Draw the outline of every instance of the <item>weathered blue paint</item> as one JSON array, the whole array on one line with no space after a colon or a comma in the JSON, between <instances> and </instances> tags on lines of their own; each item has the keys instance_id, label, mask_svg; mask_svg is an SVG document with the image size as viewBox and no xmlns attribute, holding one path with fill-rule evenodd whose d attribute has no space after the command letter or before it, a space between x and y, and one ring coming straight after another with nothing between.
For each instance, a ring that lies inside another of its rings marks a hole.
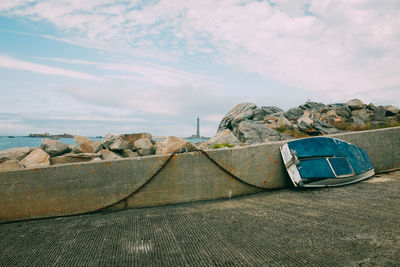
<instances>
[{"instance_id":1,"label":"weathered blue paint","mask_svg":"<svg viewBox=\"0 0 400 267\"><path fill-rule=\"evenodd\" d=\"M316 137L291 141L287 143L290 153L295 160L291 161L295 164L302 181L294 181L295 185L300 185L307 183L311 183L318 180L325 179L335 179L334 183L337 183L340 178L362 175L368 171L373 170L373 166L366 152L359 147L341 140L335 138L323 137ZM349 183L347 179L345 183Z\"/></svg>"}]
</instances>

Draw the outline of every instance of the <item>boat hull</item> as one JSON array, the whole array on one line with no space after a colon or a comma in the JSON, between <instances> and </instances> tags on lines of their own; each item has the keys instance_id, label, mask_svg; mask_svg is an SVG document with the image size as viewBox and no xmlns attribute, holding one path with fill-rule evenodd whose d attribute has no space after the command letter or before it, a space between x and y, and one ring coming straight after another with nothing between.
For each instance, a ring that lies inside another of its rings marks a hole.
<instances>
[{"instance_id":1,"label":"boat hull","mask_svg":"<svg viewBox=\"0 0 400 267\"><path fill-rule=\"evenodd\" d=\"M326 137L315 137L288 142L281 147L281 155L286 168L294 186L299 187L316 187L339 186L350 184L366 179L374 175L374 169L370 160L366 152L359 147L339 139Z\"/></svg>"}]
</instances>

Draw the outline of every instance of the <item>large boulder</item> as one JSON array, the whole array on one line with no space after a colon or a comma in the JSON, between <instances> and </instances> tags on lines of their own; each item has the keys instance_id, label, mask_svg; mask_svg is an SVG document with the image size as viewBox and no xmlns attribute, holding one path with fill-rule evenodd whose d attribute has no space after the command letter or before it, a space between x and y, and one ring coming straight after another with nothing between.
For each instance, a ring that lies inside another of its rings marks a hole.
<instances>
[{"instance_id":1,"label":"large boulder","mask_svg":"<svg viewBox=\"0 0 400 267\"><path fill-rule=\"evenodd\" d=\"M77 144L78 145L73 148L73 152L78 154L83 153L96 153L100 151L103 147L101 143L101 141L97 140L98 141L91 140L85 137L76 135L74 137Z\"/></svg>"},{"instance_id":2,"label":"large boulder","mask_svg":"<svg viewBox=\"0 0 400 267\"><path fill-rule=\"evenodd\" d=\"M337 114L336 110L331 109L321 114L321 116L319 118L322 122L330 124L340 122L344 121L343 120L343 118Z\"/></svg>"},{"instance_id":3,"label":"large boulder","mask_svg":"<svg viewBox=\"0 0 400 267\"><path fill-rule=\"evenodd\" d=\"M360 100L358 99L353 99L349 100L346 104L346 105L351 111L355 110L362 109L367 106Z\"/></svg>"},{"instance_id":4,"label":"large boulder","mask_svg":"<svg viewBox=\"0 0 400 267\"><path fill-rule=\"evenodd\" d=\"M262 106L261 109L262 115L264 116L273 114L282 112L284 111L280 108L275 106Z\"/></svg>"},{"instance_id":5,"label":"large boulder","mask_svg":"<svg viewBox=\"0 0 400 267\"><path fill-rule=\"evenodd\" d=\"M373 111L373 114L371 118L372 121L376 121L383 122L387 120L386 115L387 110L382 106L378 106L380 107L376 107Z\"/></svg>"},{"instance_id":6,"label":"large boulder","mask_svg":"<svg viewBox=\"0 0 400 267\"><path fill-rule=\"evenodd\" d=\"M282 115L284 114L281 114L278 119L276 123L276 127L281 128L290 128L292 127L292 123L284 116Z\"/></svg>"},{"instance_id":7,"label":"large boulder","mask_svg":"<svg viewBox=\"0 0 400 267\"><path fill-rule=\"evenodd\" d=\"M156 154L168 154L172 153L177 152L179 153L196 151L197 149L193 144L184 139L173 136L171 136L163 140L158 141L156 144Z\"/></svg>"},{"instance_id":8,"label":"large boulder","mask_svg":"<svg viewBox=\"0 0 400 267\"><path fill-rule=\"evenodd\" d=\"M126 150L119 151L119 153L122 157L126 158L137 157L139 156L139 153L128 149L124 149Z\"/></svg>"},{"instance_id":9,"label":"large boulder","mask_svg":"<svg viewBox=\"0 0 400 267\"><path fill-rule=\"evenodd\" d=\"M135 150L136 150L134 143L136 141L143 138L148 138L146 139L152 140L152 135L148 133L137 133L135 134L125 134L119 135L117 139L110 145L110 149L114 151L121 151L126 149Z\"/></svg>"},{"instance_id":10,"label":"large boulder","mask_svg":"<svg viewBox=\"0 0 400 267\"><path fill-rule=\"evenodd\" d=\"M35 167L45 167L50 165L50 155L40 148L36 148L25 157L21 162L24 166L28 168Z\"/></svg>"},{"instance_id":11,"label":"large boulder","mask_svg":"<svg viewBox=\"0 0 400 267\"><path fill-rule=\"evenodd\" d=\"M11 170L20 169L24 168L23 164L18 160L14 159L8 159L10 160L6 160L1 163L0 164L0 171L7 171Z\"/></svg>"},{"instance_id":12,"label":"large boulder","mask_svg":"<svg viewBox=\"0 0 400 267\"><path fill-rule=\"evenodd\" d=\"M335 110L336 114L345 120L346 120L352 116L350 108L346 105L345 104L341 105L336 104L336 105L333 106L333 110Z\"/></svg>"},{"instance_id":13,"label":"large boulder","mask_svg":"<svg viewBox=\"0 0 400 267\"><path fill-rule=\"evenodd\" d=\"M78 154L72 153L68 153L63 155L55 157L50 159L51 165L65 164L70 163L84 162L88 162L93 160L98 157L97 154L93 153L82 153Z\"/></svg>"},{"instance_id":14,"label":"large boulder","mask_svg":"<svg viewBox=\"0 0 400 267\"><path fill-rule=\"evenodd\" d=\"M256 121L251 121L243 121L239 123L238 127L235 128L233 132L240 142L248 144L260 143L278 141L292 138L288 136L280 133L280 132L269 127L263 123Z\"/></svg>"},{"instance_id":15,"label":"large boulder","mask_svg":"<svg viewBox=\"0 0 400 267\"><path fill-rule=\"evenodd\" d=\"M117 140L118 136L117 134L107 134L102 142L103 147L106 149L110 149L110 145L114 143Z\"/></svg>"},{"instance_id":16,"label":"large boulder","mask_svg":"<svg viewBox=\"0 0 400 267\"><path fill-rule=\"evenodd\" d=\"M303 108L299 107L295 108L292 108L282 114L286 117L286 118L292 121L296 121L298 119L303 115L305 110Z\"/></svg>"},{"instance_id":17,"label":"large boulder","mask_svg":"<svg viewBox=\"0 0 400 267\"><path fill-rule=\"evenodd\" d=\"M302 116L303 117L300 117L297 121L297 123L298 125L303 124L309 126L311 126L313 123L313 119L310 117L311 115L310 111L305 111Z\"/></svg>"},{"instance_id":18,"label":"large boulder","mask_svg":"<svg viewBox=\"0 0 400 267\"><path fill-rule=\"evenodd\" d=\"M68 145L61 142L61 141L49 139L43 139L41 145L42 149L46 152L52 157L53 157L70 152L71 151L69 146Z\"/></svg>"},{"instance_id":19,"label":"large boulder","mask_svg":"<svg viewBox=\"0 0 400 267\"><path fill-rule=\"evenodd\" d=\"M150 139L146 138L140 138L134 142L134 145L137 150L138 154L142 156L154 155L155 153L155 149Z\"/></svg>"},{"instance_id":20,"label":"large boulder","mask_svg":"<svg viewBox=\"0 0 400 267\"><path fill-rule=\"evenodd\" d=\"M278 127L277 123L280 117L283 116L283 112L280 112L271 114L265 116L263 121L269 126L267 127L274 128L278 128Z\"/></svg>"},{"instance_id":21,"label":"large boulder","mask_svg":"<svg viewBox=\"0 0 400 267\"><path fill-rule=\"evenodd\" d=\"M326 105L322 103L310 101L308 101L304 104L299 106L301 108L305 110L319 110L326 107Z\"/></svg>"},{"instance_id":22,"label":"large boulder","mask_svg":"<svg viewBox=\"0 0 400 267\"><path fill-rule=\"evenodd\" d=\"M109 150L105 150L105 149L100 151L96 154L103 160L112 160L121 159L122 157L114 152L113 152Z\"/></svg>"},{"instance_id":23,"label":"large boulder","mask_svg":"<svg viewBox=\"0 0 400 267\"><path fill-rule=\"evenodd\" d=\"M340 130L331 125L319 120L314 120L313 124L313 128L319 132L319 133L323 135L328 134L332 134L339 133L340 131Z\"/></svg>"},{"instance_id":24,"label":"large boulder","mask_svg":"<svg viewBox=\"0 0 400 267\"><path fill-rule=\"evenodd\" d=\"M363 127L365 126L365 122L360 118L356 116L352 116L350 119L351 124L352 128L357 129L357 127Z\"/></svg>"},{"instance_id":25,"label":"large boulder","mask_svg":"<svg viewBox=\"0 0 400 267\"><path fill-rule=\"evenodd\" d=\"M385 117L386 116L395 116L400 113L400 110L397 108L391 105L388 105L383 107L386 111Z\"/></svg>"},{"instance_id":26,"label":"large boulder","mask_svg":"<svg viewBox=\"0 0 400 267\"><path fill-rule=\"evenodd\" d=\"M209 148L214 145L221 144L231 144L233 145L240 144L240 142L234 134L228 129L224 129L216 134L215 136L209 139L200 145L200 148L205 149L205 148Z\"/></svg>"},{"instance_id":27,"label":"large boulder","mask_svg":"<svg viewBox=\"0 0 400 267\"><path fill-rule=\"evenodd\" d=\"M302 117L297 120L297 125L299 130L309 135L316 135L323 134L321 135L337 133L340 131L338 129L331 125L320 120L311 118L311 111L307 110L306 110L303 115ZM333 117L335 113L331 112L326 113L330 113Z\"/></svg>"},{"instance_id":28,"label":"large boulder","mask_svg":"<svg viewBox=\"0 0 400 267\"><path fill-rule=\"evenodd\" d=\"M357 110L353 110L352 113L353 117L357 117L361 119L364 122L366 122L370 120L370 116L371 117L373 116L373 112L367 109L359 109Z\"/></svg>"},{"instance_id":29,"label":"large boulder","mask_svg":"<svg viewBox=\"0 0 400 267\"><path fill-rule=\"evenodd\" d=\"M28 147L20 147L18 148L13 148L5 150L0 151L0 163L11 159L21 160L27 156L32 150L32 148Z\"/></svg>"},{"instance_id":30,"label":"large boulder","mask_svg":"<svg viewBox=\"0 0 400 267\"><path fill-rule=\"evenodd\" d=\"M284 113L284 115L285 117L293 122L294 122L303 116L303 115L305 111L309 111L310 113L314 112L319 111L327 106L322 103L307 101L306 103L295 108L290 109Z\"/></svg>"},{"instance_id":31,"label":"large boulder","mask_svg":"<svg viewBox=\"0 0 400 267\"><path fill-rule=\"evenodd\" d=\"M263 115L260 109L253 103L242 103L233 108L232 110L227 113L220 123L218 128L218 132L227 129L233 130L240 122L247 120L262 120L264 116Z\"/></svg>"}]
</instances>

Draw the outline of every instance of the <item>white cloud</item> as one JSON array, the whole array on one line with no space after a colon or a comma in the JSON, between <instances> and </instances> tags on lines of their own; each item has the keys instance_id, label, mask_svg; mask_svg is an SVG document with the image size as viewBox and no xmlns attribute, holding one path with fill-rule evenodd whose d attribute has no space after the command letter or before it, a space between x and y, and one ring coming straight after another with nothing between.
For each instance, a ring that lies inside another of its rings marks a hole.
<instances>
[{"instance_id":1,"label":"white cloud","mask_svg":"<svg viewBox=\"0 0 400 267\"><path fill-rule=\"evenodd\" d=\"M19 70L25 70L41 74L56 75L66 76L71 78L80 79L102 81L102 79L88 74L56 67L49 66L30 62L16 59L14 58L3 55L0 55L0 67Z\"/></svg>"},{"instance_id":2,"label":"white cloud","mask_svg":"<svg viewBox=\"0 0 400 267\"><path fill-rule=\"evenodd\" d=\"M123 48L123 52L132 51L159 51L158 55L160 59L167 50L171 56L170 60L181 55L185 51L190 54L199 52L211 54L216 59L227 64L239 66L246 71L255 72L284 84L307 89L314 92L326 92L332 99L337 99L398 86L400 80L398 71L400 64L400 8L397 0L391 0L383 2L371 0L337 1L329 0L321 1L303 0L299 1L279 0L271 1L274 5L264 2L232 0L228 1L185 1L181 0L149 2L144 3L134 2L127 3L118 1L67 1L45 0L36 4L25 5L25 1L4 4L3 13L27 16L33 19L49 21L66 32L76 32L68 40L90 46ZM154 80L177 86L176 79L168 80L164 71L156 70ZM138 80L149 78L149 73L155 68L131 66L134 71L142 76ZM135 79L125 74L117 74L112 77ZM102 67L121 71L121 65ZM174 76L169 72L168 78ZM307 8L310 13L305 13Z\"/></svg>"},{"instance_id":3,"label":"white cloud","mask_svg":"<svg viewBox=\"0 0 400 267\"><path fill-rule=\"evenodd\" d=\"M230 91L221 92L225 81L210 78L205 69L196 73L176 66L196 65L195 56L202 55L217 65L222 64L247 72L257 73L270 80L296 88L309 90L304 99L320 96L328 103L338 101L342 102L354 97L382 103L400 104L400 37L400 6L398 0L303 0L293 1L285 0L255 1L229 0L223 1L205 0L115 1L43 0L36 4L26 5L27 1L2 1L0 5L0 15L11 16L21 16L50 23L58 28L60 35L42 37L115 52L119 56L132 55L141 57L140 61L112 59L114 62L93 62L81 59L51 59L61 63L87 65L101 71L102 75L108 79L108 89L69 89L68 94L93 105L119 107L133 111L159 115L164 114L175 116L197 112L206 106L213 110L207 110L203 121L217 122L219 114L230 109L231 102L242 100L233 97ZM99 79L88 74L22 61L2 56L0 63L10 68L30 69L82 79ZM269 94L270 87L263 91L251 91L253 99ZM229 98L223 107L215 108L225 97ZM192 57L186 62L188 55Z\"/></svg>"},{"instance_id":4,"label":"white cloud","mask_svg":"<svg viewBox=\"0 0 400 267\"><path fill-rule=\"evenodd\" d=\"M186 84L194 84L198 86L214 86L218 81L217 79L209 76L185 71L180 69L159 64L144 62L127 63L121 62L98 62L76 59L54 58L37 57L40 59L71 64L86 65L91 65L96 67L96 68L109 71L109 72L103 76L111 79L124 80L142 82L148 87L153 85L167 87L178 87Z\"/></svg>"}]
</instances>

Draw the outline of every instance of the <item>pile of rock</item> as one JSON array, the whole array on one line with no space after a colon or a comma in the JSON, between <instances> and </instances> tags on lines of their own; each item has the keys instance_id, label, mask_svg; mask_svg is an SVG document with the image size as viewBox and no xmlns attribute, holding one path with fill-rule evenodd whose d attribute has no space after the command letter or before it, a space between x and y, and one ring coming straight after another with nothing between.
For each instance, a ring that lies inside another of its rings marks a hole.
<instances>
[{"instance_id":1,"label":"pile of rock","mask_svg":"<svg viewBox=\"0 0 400 267\"><path fill-rule=\"evenodd\" d=\"M309 101L304 104L286 111L274 106L268 106L258 107L253 103L243 103L237 106L227 113L219 125L217 134L202 145L201 148L209 148L216 144L219 144L227 142L233 144L251 144L269 142L289 139L294 138L285 133L299 132L305 136L310 136L332 134L347 130L358 130L371 128L375 128L386 125L395 124L400 122L400 113L399 109L393 106L376 106L372 104L365 105L361 100L353 99L346 103L340 104L331 104L327 105Z\"/></svg>"},{"instance_id":2,"label":"pile of rock","mask_svg":"<svg viewBox=\"0 0 400 267\"><path fill-rule=\"evenodd\" d=\"M70 163L99 161L106 160L111 160L159 154L167 154L175 152L188 152L193 151L197 148L186 140L172 136L162 140L154 141L151 134L147 133L138 133L134 134L121 134L123 135L108 134L103 141L94 141L82 136L75 136L76 146L69 145L65 144L60 141L51 139L42 139L41 147L33 148L28 147L16 148L0 151L0 171L4 171L25 168L36 168L54 165Z\"/></svg>"},{"instance_id":3,"label":"pile of rock","mask_svg":"<svg viewBox=\"0 0 400 267\"><path fill-rule=\"evenodd\" d=\"M201 149L212 148L216 145L236 146L285 140L293 138L292 133L300 133L306 136L311 136L337 133L344 130L358 130L390 125L400 125L400 110L393 106L376 106L372 104L367 105L357 99L353 99L344 104L331 104L327 105L309 101L304 104L286 111L274 106L257 107L254 103L244 103L237 106L227 113L220 123L217 134L205 142L199 145ZM162 140L154 141L152 135L148 133L138 133L134 134L124 134L120 135L108 134L103 141L94 141L82 136L75 136L76 146L67 145L59 141L50 139L43 139L40 148L16 148L0 151L0 171L22 168L39 167L68 163L110 160L159 154L167 154L175 152L190 152L196 150L195 146L186 140L172 136Z\"/></svg>"}]
</instances>

